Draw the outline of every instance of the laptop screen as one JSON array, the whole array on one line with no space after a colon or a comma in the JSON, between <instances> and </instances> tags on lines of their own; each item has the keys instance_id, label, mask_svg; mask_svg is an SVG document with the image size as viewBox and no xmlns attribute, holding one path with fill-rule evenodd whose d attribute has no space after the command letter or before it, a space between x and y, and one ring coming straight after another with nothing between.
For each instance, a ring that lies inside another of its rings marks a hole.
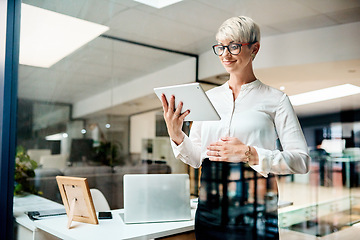
<instances>
[{"instance_id":1,"label":"laptop screen","mask_svg":"<svg viewBox=\"0 0 360 240\"><path fill-rule=\"evenodd\" d=\"M134 223L155 222L172 221L189 220L191 219L190 196L190 183L188 174L126 174L124 177L124 219L125 223Z\"/></svg>"}]
</instances>

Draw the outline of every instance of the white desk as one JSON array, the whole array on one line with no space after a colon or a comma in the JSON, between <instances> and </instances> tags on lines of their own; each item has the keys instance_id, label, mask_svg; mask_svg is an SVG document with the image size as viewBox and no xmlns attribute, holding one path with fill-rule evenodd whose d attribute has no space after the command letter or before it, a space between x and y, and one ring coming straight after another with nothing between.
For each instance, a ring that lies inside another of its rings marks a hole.
<instances>
[{"instance_id":1,"label":"white desk","mask_svg":"<svg viewBox=\"0 0 360 240\"><path fill-rule=\"evenodd\" d=\"M14 197L14 216L16 221L19 225L18 230L18 239L24 240L29 239L37 240L42 239L74 239L78 240L85 239L87 240L92 239L149 239L173 235L194 230L194 220L173 222L138 224L125 224L119 214L123 213L123 209L112 211L113 215L113 219L107 220L99 220L99 224L95 225L76 222L72 222L72 229L67 229L67 216L57 216L35 221L30 220L23 212L27 211L46 210L63 208L63 205L35 195L29 195L22 197ZM192 219L194 219L195 209L192 209Z\"/></svg>"},{"instance_id":2,"label":"white desk","mask_svg":"<svg viewBox=\"0 0 360 240\"><path fill-rule=\"evenodd\" d=\"M29 194L29 195L18 197L14 197L14 201L13 214L16 222L18 223L17 236L18 239L25 240L38 239L37 234L37 229L34 223L34 221L30 220L28 216L23 213L27 211L47 210L64 208L64 206L60 204L36 195Z\"/></svg>"},{"instance_id":3,"label":"white desk","mask_svg":"<svg viewBox=\"0 0 360 240\"><path fill-rule=\"evenodd\" d=\"M72 222L71 229L67 229L67 216L63 216L35 221L35 224L37 228L52 235L62 239L74 240L105 239L150 239L173 235L176 234L194 230L194 220L173 222L152 223L140 224L125 224L120 214L123 213L123 209L112 211L113 219L105 220L99 220L99 225L88 224L77 222ZM192 215L194 218L195 210L192 210ZM37 233L41 235L41 232Z\"/></svg>"},{"instance_id":4,"label":"white desk","mask_svg":"<svg viewBox=\"0 0 360 240\"><path fill-rule=\"evenodd\" d=\"M346 178L345 183L346 187L350 188L352 186L350 180L351 182L351 176L352 176L357 173L355 171L355 166L351 167L351 164L356 164L354 163L360 162L360 158L358 157L331 157L333 158L328 158L328 161L333 162L343 163L345 166L345 176Z\"/></svg>"}]
</instances>

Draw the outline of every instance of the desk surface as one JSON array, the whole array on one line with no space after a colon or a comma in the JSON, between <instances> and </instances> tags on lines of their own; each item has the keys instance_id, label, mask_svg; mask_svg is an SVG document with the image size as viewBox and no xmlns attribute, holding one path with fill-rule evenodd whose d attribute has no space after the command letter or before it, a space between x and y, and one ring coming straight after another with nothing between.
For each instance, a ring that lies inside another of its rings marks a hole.
<instances>
[{"instance_id":1,"label":"desk surface","mask_svg":"<svg viewBox=\"0 0 360 240\"><path fill-rule=\"evenodd\" d=\"M360 158L358 157L331 157L327 159L328 161L335 162L342 162L346 163L351 162L359 162L360 160Z\"/></svg>"},{"instance_id":2,"label":"desk surface","mask_svg":"<svg viewBox=\"0 0 360 240\"><path fill-rule=\"evenodd\" d=\"M14 197L14 217L18 223L32 231L39 229L57 237L63 239L74 239L78 240L85 239L132 239L148 239L166 236L194 230L194 220L173 222L138 224L125 224L120 215L123 211L123 209L112 211L113 215L113 219L107 220L100 220L98 225L87 224L78 222L72 222L71 229L67 229L67 216L56 216L36 221L32 221L23 213L26 211L46 210L63 208L65 206L62 205L39 196L29 194L21 197ZM192 209L192 219L194 219L195 209Z\"/></svg>"},{"instance_id":3,"label":"desk surface","mask_svg":"<svg viewBox=\"0 0 360 240\"><path fill-rule=\"evenodd\" d=\"M14 201L13 214L17 223L18 223L30 230L33 231L36 229L34 222L34 221L30 220L28 216L23 213L29 211L48 210L64 208L64 206L63 205L44 198L36 195L29 194L24 196L18 197L14 197Z\"/></svg>"},{"instance_id":4,"label":"desk surface","mask_svg":"<svg viewBox=\"0 0 360 240\"><path fill-rule=\"evenodd\" d=\"M71 229L67 229L67 216L59 216L34 222L36 227L59 238L66 239L82 240L95 239L111 239L115 237L118 239L150 239L172 235L194 230L194 223L195 209L192 209L192 220L188 221L167 222L155 223L128 224L124 223L122 215L125 211L122 209L111 211L114 219L106 220L100 220L98 225L87 224L78 222L72 222Z\"/></svg>"},{"instance_id":5,"label":"desk surface","mask_svg":"<svg viewBox=\"0 0 360 240\"><path fill-rule=\"evenodd\" d=\"M173 222L152 223L140 224L125 224L120 214L123 213L123 209L118 210L112 210L113 219L105 220L99 220L99 225L88 224L77 222L72 222L71 228L67 230L67 216L60 216L52 218L39 220L34 222L37 228L38 228L59 238L66 239L82 240L95 239L148 239L157 238L189 231L194 230L194 220ZM196 210L192 209L192 216L193 218Z\"/></svg>"}]
</instances>

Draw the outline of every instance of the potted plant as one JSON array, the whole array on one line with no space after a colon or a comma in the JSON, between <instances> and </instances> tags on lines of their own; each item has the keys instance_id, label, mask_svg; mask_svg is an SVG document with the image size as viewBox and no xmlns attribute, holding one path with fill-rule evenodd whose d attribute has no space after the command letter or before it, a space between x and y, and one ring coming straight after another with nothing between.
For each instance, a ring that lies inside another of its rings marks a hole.
<instances>
[{"instance_id":1,"label":"potted plant","mask_svg":"<svg viewBox=\"0 0 360 240\"><path fill-rule=\"evenodd\" d=\"M34 193L36 192L34 186L29 185L28 178L30 177L34 177L35 175L35 171L33 171L37 168L37 164L36 161L32 160L26 152L24 148L22 146L18 146L16 150L15 170L14 175L15 186L14 187L14 195L22 195L26 193L26 192L30 193Z\"/></svg>"},{"instance_id":2,"label":"potted plant","mask_svg":"<svg viewBox=\"0 0 360 240\"><path fill-rule=\"evenodd\" d=\"M121 144L117 142L113 141L113 142L104 141L99 143L101 144L97 147L95 147L96 159L99 162L104 165L113 166L118 164L119 162L119 152L122 148Z\"/></svg>"}]
</instances>

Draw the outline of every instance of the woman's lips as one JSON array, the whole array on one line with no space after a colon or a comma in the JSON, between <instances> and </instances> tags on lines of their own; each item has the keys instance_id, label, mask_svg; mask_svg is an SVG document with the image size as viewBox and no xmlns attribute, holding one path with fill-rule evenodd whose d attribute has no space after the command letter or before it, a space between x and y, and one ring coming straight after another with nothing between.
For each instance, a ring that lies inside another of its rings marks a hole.
<instances>
[{"instance_id":1,"label":"woman's lips","mask_svg":"<svg viewBox=\"0 0 360 240\"><path fill-rule=\"evenodd\" d=\"M226 65L230 65L236 61L227 60L223 60L223 64Z\"/></svg>"}]
</instances>

